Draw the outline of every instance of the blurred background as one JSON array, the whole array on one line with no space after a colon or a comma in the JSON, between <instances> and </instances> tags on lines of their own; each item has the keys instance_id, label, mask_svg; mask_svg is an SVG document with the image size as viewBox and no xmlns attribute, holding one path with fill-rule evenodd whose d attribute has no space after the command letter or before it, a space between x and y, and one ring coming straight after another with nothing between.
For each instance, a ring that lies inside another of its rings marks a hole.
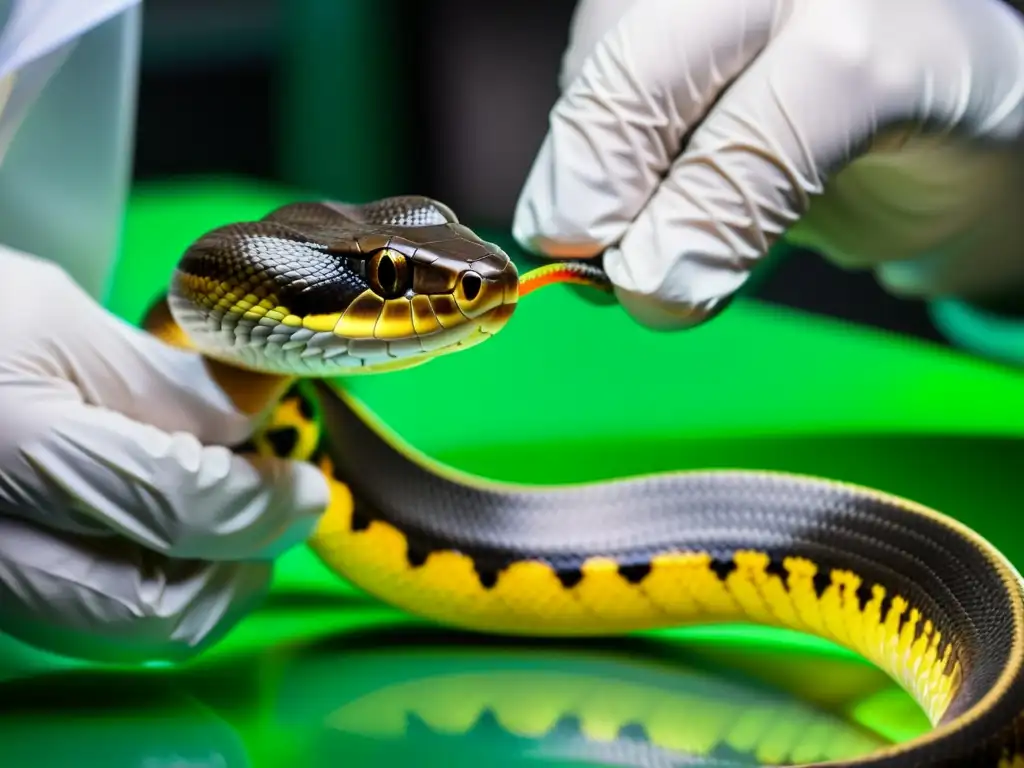
<instances>
[{"instance_id":1,"label":"blurred background","mask_svg":"<svg viewBox=\"0 0 1024 768\"><path fill-rule=\"evenodd\" d=\"M267 180L354 201L409 191L434 196L450 204L470 226L508 230L518 193L546 129L548 112L557 96L557 76L575 0L547 0L544 4L478 3L465 0L146 0L135 168L137 181L232 174ZM922 302L895 299L881 291L870 273L846 273L807 252L781 247L748 291L762 299L943 343Z\"/></svg>"},{"instance_id":2,"label":"blurred background","mask_svg":"<svg viewBox=\"0 0 1024 768\"><path fill-rule=\"evenodd\" d=\"M551 646L424 630L414 619L375 602L328 571L306 548L296 548L277 564L272 598L221 643L185 667L113 670L50 657L0 635L0 741L13 764L37 766L318 766L351 765L532 766L652 764L670 750L689 764L748 765L853 756L928 730L921 709L888 678L858 657L824 641L749 628L709 627L654 633L631 643ZM868 273L845 273L810 253L779 247L746 293L768 301L925 340L856 331L748 303L696 334L647 334L613 311L600 312L554 290L535 299L542 308L518 316L501 343L400 375L356 379L346 385L406 440L442 463L499 480L573 482L682 468L715 466L783 470L836 478L901 495L956 515L1022 564L1018 471L1024 459L1024 414L1003 404L1021 401L1020 375L928 346L944 344L923 303L890 298ZM419 193L442 199L485 235L508 232L519 192L546 129L575 0L517 4L438 0L144 0L141 78L125 251L110 308L137 320L192 236L237 217L259 215L296 193L358 202L390 194ZM419 393L445 392L463 380L499 396L505 428L490 433L474 419L453 419L442 429ZM567 307L591 331L566 344L551 339L549 317ZM572 408L551 392L550 370L568 377ZM621 365L608 351L629 348L635 365ZM529 365L506 365L517 349L528 351Z\"/></svg>"}]
</instances>

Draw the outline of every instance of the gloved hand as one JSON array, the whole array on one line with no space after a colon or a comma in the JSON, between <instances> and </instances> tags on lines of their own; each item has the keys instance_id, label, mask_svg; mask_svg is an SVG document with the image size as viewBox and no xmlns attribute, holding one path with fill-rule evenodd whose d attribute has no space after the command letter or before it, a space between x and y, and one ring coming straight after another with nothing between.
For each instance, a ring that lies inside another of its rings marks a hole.
<instances>
[{"instance_id":1,"label":"gloved hand","mask_svg":"<svg viewBox=\"0 0 1024 768\"><path fill-rule=\"evenodd\" d=\"M255 422L238 412L207 373L200 356L170 347L103 310L56 265L16 252L0 248L0 428L0 631L47 650L79 657L116 661L181 659L222 635L264 595L271 573L270 558L310 535L329 498L325 481L313 465L239 458L223 446L245 441Z\"/></svg>"},{"instance_id":2,"label":"gloved hand","mask_svg":"<svg viewBox=\"0 0 1024 768\"><path fill-rule=\"evenodd\" d=\"M708 318L724 305L780 237L814 248L842 266L874 269L884 287L901 295L979 297L1024 284L1024 154L1021 150L1024 110L1024 31L1019 13L998 0L580 0L561 77L563 93L551 115L550 127L517 205L513 233L522 246L548 257L588 257L606 249L605 266L626 309L638 320L654 327L685 328Z\"/></svg>"}]
</instances>

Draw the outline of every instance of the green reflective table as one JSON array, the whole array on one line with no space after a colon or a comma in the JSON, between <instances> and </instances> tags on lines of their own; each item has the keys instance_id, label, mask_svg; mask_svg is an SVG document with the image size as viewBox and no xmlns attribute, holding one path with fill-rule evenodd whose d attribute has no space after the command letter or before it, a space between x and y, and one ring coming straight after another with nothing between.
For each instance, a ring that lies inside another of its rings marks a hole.
<instances>
[{"instance_id":1,"label":"green reflective table","mask_svg":"<svg viewBox=\"0 0 1024 768\"><path fill-rule=\"evenodd\" d=\"M176 669L97 669L0 639L4 717L0 719L0 741L12 765L182 766L787 764L856 755L921 732L928 724L911 699L862 660L825 642L783 632L741 627L684 628L646 634L613 643L516 643L445 632L410 620L338 580L301 547L281 559L269 603L202 658ZM1023 458L1022 373L927 344L742 299L715 322L689 333L665 334L640 329L615 307L580 301L572 289L555 287L524 300L508 327L487 345L417 368L347 383L407 439L439 460L488 477L533 482L566 482L680 468L725 467L791 470L866 484L939 508L974 527L1023 564L1024 538L1016 524L1017 477ZM126 225L123 257L107 302L114 311L135 322L164 283L175 260L193 238L219 223L256 217L301 194L231 179L141 187L133 197ZM422 403L457 387L465 405L441 426ZM481 432L480 413L499 414L500 433ZM485 235L517 254L509 237L485 231Z\"/></svg>"}]
</instances>

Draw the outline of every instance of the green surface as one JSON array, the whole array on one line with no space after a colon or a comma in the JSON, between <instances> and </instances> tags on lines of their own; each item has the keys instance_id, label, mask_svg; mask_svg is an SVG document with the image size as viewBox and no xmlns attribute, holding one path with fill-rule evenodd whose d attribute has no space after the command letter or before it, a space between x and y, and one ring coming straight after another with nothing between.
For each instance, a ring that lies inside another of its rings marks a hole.
<instances>
[{"instance_id":1,"label":"green surface","mask_svg":"<svg viewBox=\"0 0 1024 768\"><path fill-rule=\"evenodd\" d=\"M799 655L781 638L765 637L756 650L723 636L691 636L685 644L634 643L613 648L586 642L574 645L471 645L465 636L439 634L388 622L373 608L350 605L345 609L278 606L253 617L227 644L187 668L174 670L48 670L46 675L2 683L4 708L0 729L4 766L94 768L194 768L379 766L553 766L615 764L582 750L602 750L621 727L643 727L665 747L701 755L715 747L741 765L753 765L752 746L768 756L793 750L809 761L827 749L834 755L862 754L886 742L885 733L900 738L899 724L916 723L917 711L878 673L850 659L811 650ZM786 682L780 686L764 670L772 670ZM619 758L629 738L619 738Z\"/></svg>"},{"instance_id":2,"label":"green surface","mask_svg":"<svg viewBox=\"0 0 1024 768\"><path fill-rule=\"evenodd\" d=\"M1024 391L1021 373L913 341L744 300L704 328L682 334L655 334L633 325L617 308L581 302L569 289L553 288L524 299L506 330L486 345L408 371L351 381L348 385L410 442L439 459L486 476L536 482L571 481L687 467L749 467L801 471L867 484L940 508L973 526L1022 564L1024 541L1015 524L1024 412L1015 407ZM447 638L456 649L424 662L423 638L410 637L408 621L343 585L300 547L280 561L272 601L208 654L181 670L87 673L80 664L43 657L12 642L0 649L7 661L4 702L35 696L44 715L8 712L0 743L67 756L42 765L140 765L143 751L159 766L175 751L191 765L329 765L358 765L427 764L557 764L557 739L513 739L499 728L442 734L420 726L450 709L455 698L411 701L399 682L424 674L459 680L472 671L483 694L501 687L509 656L494 649L469 648L470 637ZM875 670L831 645L788 633L729 627L655 632L655 646L632 646L575 674L592 677L594 701L618 701L614 680L620 673L643 687L631 659L646 659L681 692L699 690L699 700L748 722L756 696L785 696L795 712L827 714L860 745L879 738L904 739L926 727L920 712ZM123 259L110 302L112 310L135 321L164 284L174 262L194 236L228 221L255 218L298 194L228 181L213 181L138 189L127 219ZM559 661L545 648L516 650L516 659L537 673L533 704L557 699ZM83 712L58 730L50 699L60 693L96 713ZM118 748L137 755L136 761L88 760L88 753ZM396 712L414 712L409 726L374 734L372 724L402 719ZM485 231L484 235L514 251L509 238ZM348 706L343 727L333 714ZM500 432L484 432L484 424L501 424ZM127 699L131 717L115 703ZM216 751L222 761L201 762Z\"/></svg>"}]
</instances>

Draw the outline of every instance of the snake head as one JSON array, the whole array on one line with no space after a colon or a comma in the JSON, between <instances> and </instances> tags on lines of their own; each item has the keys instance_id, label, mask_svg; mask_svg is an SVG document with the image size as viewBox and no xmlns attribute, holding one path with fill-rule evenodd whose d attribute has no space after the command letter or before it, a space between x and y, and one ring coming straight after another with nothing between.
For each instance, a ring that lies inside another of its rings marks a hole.
<instances>
[{"instance_id":1,"label":"snake head","mask_svg":"<svg viewBox=\"0 0 1024 768\"><path fill-rule=\"evenodd\" d=\"M316 377L370 373L407 367L474 346L497 333L512 315L518 298L519 277L513 261L496 245L485 241L459 222L448 208L428 198L403 196L356 207L332 203L296 203L278 209L259 221L222 226L202 236L182 255L167 300L175 320L200 352L234 365L263 372Z\"/></svg>"}]
</instances>

